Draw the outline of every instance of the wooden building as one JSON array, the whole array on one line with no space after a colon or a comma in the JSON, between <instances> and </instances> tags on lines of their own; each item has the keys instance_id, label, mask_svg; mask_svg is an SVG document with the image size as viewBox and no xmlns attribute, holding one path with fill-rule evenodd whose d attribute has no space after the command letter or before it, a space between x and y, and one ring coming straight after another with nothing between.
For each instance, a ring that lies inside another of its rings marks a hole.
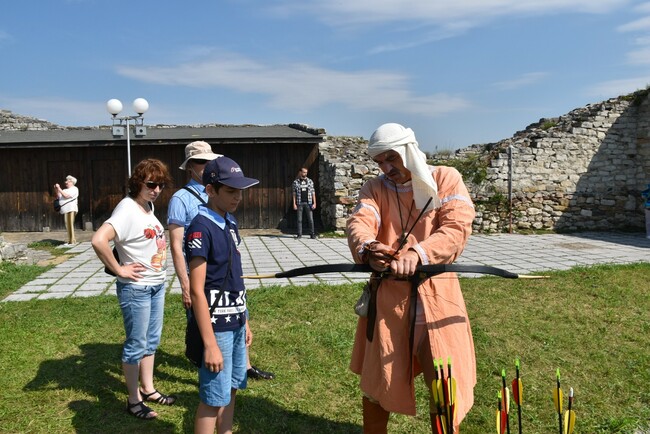
<instances>
[{"instance_id":1,"label":"wooden building","mask_svg":"<svg viewBox=\"0 0 650 434\"><path fill-rule=\"evenodd\" d=\"M111 129L102 128L86 129L72 129L37 131L0 131L0 217L0 231L35 231L64 229L64 219L52 209L55 183L63 184L67 174L77 177L80 196L76 227L96 230L110 215L113 209L124 196L127 177L127 138L113 138ZM260 180L260 184L245 191L243 201L236 215L241 229L292 228L295 220L291 199L291 183L300 167L307 167L313 180L318 183L318 145L323 139L324 132L301 125L243 126L185 127L148 126L146 136L136 138L131 131L130 151L132 168L143 158L151 157L160 159L168 165L176 183L172 188L166 188L155 205L157 217L166 225L167 205L173 193L187 182L186 172L178 168L184 159L184 147L194 140L204 140L212 145L213 152L223 154L238 162L246 175Z\"/></svg>"}]
</instances>

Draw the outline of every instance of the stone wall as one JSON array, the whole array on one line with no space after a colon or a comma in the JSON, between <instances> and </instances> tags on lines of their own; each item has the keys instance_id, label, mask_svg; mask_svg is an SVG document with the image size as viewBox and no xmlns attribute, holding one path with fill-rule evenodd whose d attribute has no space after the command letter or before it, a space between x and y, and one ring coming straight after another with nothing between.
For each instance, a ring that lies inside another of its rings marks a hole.
<instances>
[{"instance_id":1,"label":"stone wall","mask_svg":"<svg viewBox=\"0 0 650 434\"><path fill-rule=\"evenodd\" d=\"M53 123L47 121L25 116L15 114L8 110L0 109L0 131L21 131L42 130L63 129L63 128Z\"/></svg>"},{"instance_id":2,"label":"stone wall","mask_svg":"<svg viewBox=\"0 0 650 434\"><path fill-rule=\"evenodd\" d=\"M365 181L379 175L379 168L366 153L367 141L360 137L340 137L326 136L319 146L319 167L320 199L320 210L322 222L326 228L342 232L345 228L345 222L358 201L359 190Z\"/></svg>"},{"instance_id":3,"label":"stone wall","mask_svg":"<svg viewBox=\"0 0 650 434\"><path fill-rule=\"evenodd\" d=\"M516 230L542 229L562 231L644 229L643 201L640 194L650 182L650 103L645 91L576 109L561 117L541 120L509 138L496 143L470 146L444 158L463 159L471 156L487 163L486 178L476 185L466 180L477 209L477 217L473 225L476 232L505 232L511 229ZM345 228L345 221L356 203L359 189L365 180L378 174L379 170L365 152L366 142L363 138L326 137L320 152L321 217L325 226L340 231ZM512 155L512 195L509 194L509 148Z\"/></svg>"},{"instance_id":4,"label":"stone wall","mask_svg":"<svg viewBox=\"0 0 650 434\"><path fill-rule=\"evenodd\" d=\"M643 229L644 225L643 201L640 193L650 181L650 105L647 97L641 101L628 98L618 98L580 108L558 118L541 120L511 138L483 147L482 153L494 155L490 160L485 183L471 187L478 201L496 193L508 198L509 175L508 148L512 154L512 225L514 229L545 229L562 231ZM510 213L502 205L500 210L479 204L475 229L482 232L507 230L510 224ZM476 148L457 153L461 155L481 148Z\"/></svg>"}]
</instances>

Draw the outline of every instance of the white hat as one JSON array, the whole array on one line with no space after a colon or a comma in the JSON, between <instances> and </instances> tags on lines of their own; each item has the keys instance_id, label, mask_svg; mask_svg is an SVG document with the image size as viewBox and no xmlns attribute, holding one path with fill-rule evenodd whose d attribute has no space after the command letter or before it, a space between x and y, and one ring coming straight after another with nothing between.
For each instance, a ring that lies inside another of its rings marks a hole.
<instances>
[{"instance_id":1,"label":"white hat","mask_svg":"<svg viewBox=\"0 0 650 434\"><path fill-rule=\"evenodd\" d=\"M210 144L204 141L195 141L185 146L185 154L186 160L178 167L182 170L186 170L186 165L191 159L206 160L212 160L224 156L221 154L217 154L213 153Z\"/></svg>"},{"instance_id":2,"label":"white hat","mask_svg":"<svg viewBox=\"0 0 650 434\"><path fill-rule=\"evenodd\" d=\"M437 184L433 178L430 170L426 163L426 156L420 149L413 130L396 123L386 123L377 128L369 138L368 153L373 158L382 153L392 150L396 151L400 156L404 165L411 173L413 188L413 193L416 209L422 209L431 197L433 208L441 208L441 203L437 193Z\"/></svg>"}]
</instances>

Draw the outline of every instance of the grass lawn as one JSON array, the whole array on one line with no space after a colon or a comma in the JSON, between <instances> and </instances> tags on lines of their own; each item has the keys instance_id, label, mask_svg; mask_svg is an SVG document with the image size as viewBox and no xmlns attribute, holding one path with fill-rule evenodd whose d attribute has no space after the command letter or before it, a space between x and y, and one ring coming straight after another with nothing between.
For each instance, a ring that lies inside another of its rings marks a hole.
<instances>
[{"instance_id":1,"label":"grass lawn","mask_svg":"<svg viewBox=\"0 0 650 434\"><path fill-rule=\"evenodd\" d=\"M622 266L602 266L552 273L548 280L461 279L472 325L478 365L474 407L461 426L463 434L495 433L496 395L500 387L502 367L506 369L509 382L514 377L514 358L520 357L524 389L523 432L531 434L557 432L557 419L552 400L556 368L561 369L563 393L575 388L576 433L630 433L650 427L650 295L648 291L649 264ZM0 303L0 433L191 433L198 399L195 370L183 356L184 314L179 296L167 296L163 340L157 356L157 388L180 397L174 407L154 406L161 416L155 421L139 421L124 412L126 393L120 365L123 330L119 307L114 296ZM254 336L252 362L277 374L274 381L249 381L249 388L238 394L235 420L237 433L361 433L360 395L357 377L349 372L348 365L356 319L352 307L360 291L360 285L277 287L249 291ZM391 415L390 433L430 433L426 390L420 378L416 383L418 417ZM5 296L44 269L0 264L0 298ZM511 409L511 429L516 433L516 409Z\"/></svg>"}]
</instances>

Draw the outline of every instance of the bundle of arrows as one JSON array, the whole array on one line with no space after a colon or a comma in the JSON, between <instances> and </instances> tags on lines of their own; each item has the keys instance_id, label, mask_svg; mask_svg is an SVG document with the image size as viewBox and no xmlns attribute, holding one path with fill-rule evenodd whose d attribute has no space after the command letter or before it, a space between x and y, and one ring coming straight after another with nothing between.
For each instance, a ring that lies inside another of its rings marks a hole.
<instances>
[{"instance_id":1,"label":"bundle of arrows","mask_svg":"<svg viewBox=\"0 0 650 434\"><path fill-rule=\"evenodd\" d=\"M432 385L432 391L434 403L436 407L435 430L435 434L450 434L454 432L454 423L456 404L456 381L452 374L452 367L451 358L449 357L447 363L447 373L445 376L444 359L434 359L434 368L435 373Z\"/></svg>"},{"instance_id":2,"label":"bundle of arrows","mask_svg":"<svg viewBox=\"0 0 650 434\"><path fill-rule=\"evenodd\" d=\"M576 417L573 407L574 393L573 388L570 388L568 403L568 409L563 413L563 395L560 383L560 372L558 367L556 374L556 386L553 391L553 400L558 418L558 424L559 434L573 434ZM509 418L510 402L510 391L507 386L505 369L502 369L502 381L501 388L497 395L498 399L496 415L496 430L497 434L510 434L511 431ZM521 417L522 413L523 391L523 385L520 375L520 362L517 358L515 362L516 375L511 384L513 399L517 405L518 433L522 434L522 424Z\"/></svg>"}]
</instances>

